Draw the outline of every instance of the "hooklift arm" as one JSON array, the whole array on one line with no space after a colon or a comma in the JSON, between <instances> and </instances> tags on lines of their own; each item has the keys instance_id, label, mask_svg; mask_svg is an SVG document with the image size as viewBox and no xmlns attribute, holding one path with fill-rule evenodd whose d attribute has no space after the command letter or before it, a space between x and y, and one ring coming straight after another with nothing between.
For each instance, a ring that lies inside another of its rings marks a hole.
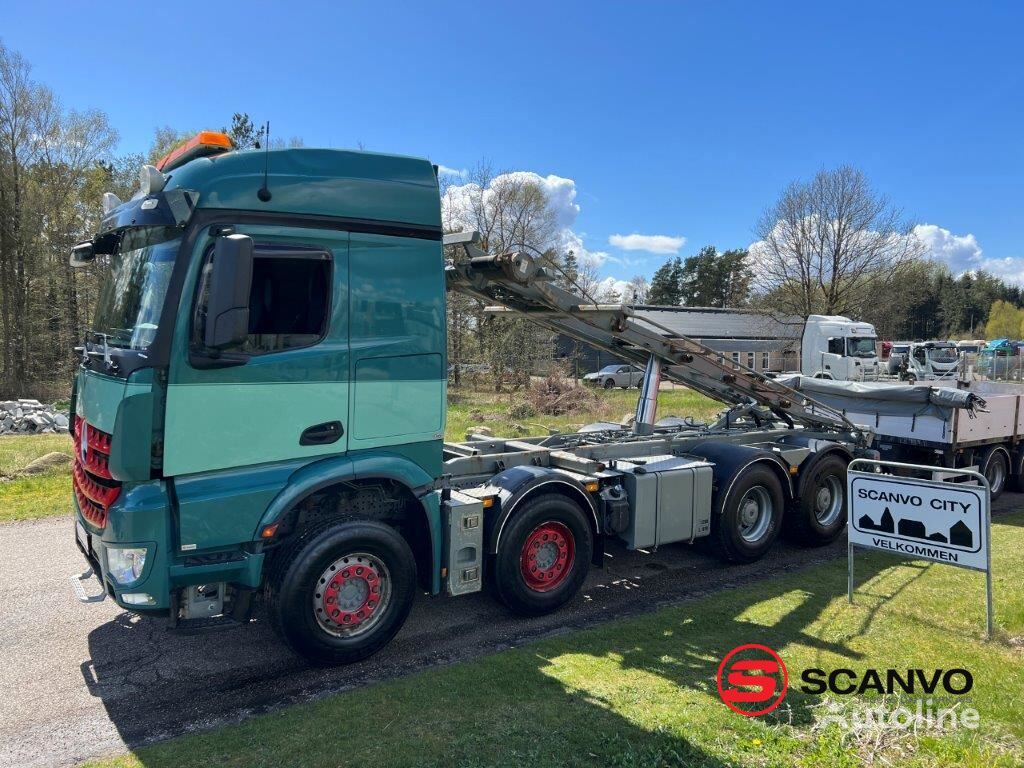
<instances>
[{"instance_id":1,"label":"hooklift arm","mask_svg":"<svg viewBox=\"0 0 1024 768\"><path fill-rule=\"evenodd\" d=\"M501 307L487 307L490 314L519 313L541 326L604 350L643 367L653 356L662 362L665 376L720 402L733 406L747 406L752 416L757 417L755 406L761 406L789 425L797 423L820 429L857 432L858 428L846 419L841 412L812 400L805 395L757 372L726 360L721 354L648 318L636 315L628 306L590 303L554 284L551 276L530 255L520 252L490 255L478 247L479 232L462 232L444 236L444 245L461 247L465 255L446 264L447 289L471 296L486 303L497 302Z\"/></svg>"}]
</instances>

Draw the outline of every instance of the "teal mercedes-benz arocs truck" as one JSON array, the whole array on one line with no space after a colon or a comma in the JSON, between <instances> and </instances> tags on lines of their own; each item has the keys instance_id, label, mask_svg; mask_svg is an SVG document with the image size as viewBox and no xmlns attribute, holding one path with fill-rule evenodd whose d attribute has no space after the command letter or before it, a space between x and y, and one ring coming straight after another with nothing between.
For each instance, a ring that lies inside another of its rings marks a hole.
<instances>
[{"instance_id":1,"label":"teal mercedes-benz arocs truck","mask_svg":"<svg viewBox=\"0 0 1024 768\"><path fill-rule=\"evenodd\" d=\"M247 621L254 599L263 599L274 627L291 648L318 663L340 663L362 658L385 645L403 624L417 590L458 595L488 586L514 611L532 614L554 610L574 596L613 535L634 549L710 536L726 558L745 562L761 556L784 527L809 545L833 540L845 526L845 463L864 449L865 435L826 409L807 409L780 386L714 357L716 353L653 334L651 329L558 305L572 298L543 281L543 272L524 255L473 256L446 270L449 285L522 311L534 299L551 311L542 321L580 337L612 331L607 346L648 366L635 426L603 424L579 434L509 441L477 436L446 445L446 277L436 169L426 160L361 152L307 149L234 151L225 135L204 132L159 163L142 169L138 194L125 203L107 194L100 232L71 252L73 266L109 266L72 391L76 540L107 595L128 610L167 616L172 624ZM663 371L729 404L723 420L709 425L653 420L658 381ZM470 251L472 237L453 240Z\"/></svg>"}]
</instances>

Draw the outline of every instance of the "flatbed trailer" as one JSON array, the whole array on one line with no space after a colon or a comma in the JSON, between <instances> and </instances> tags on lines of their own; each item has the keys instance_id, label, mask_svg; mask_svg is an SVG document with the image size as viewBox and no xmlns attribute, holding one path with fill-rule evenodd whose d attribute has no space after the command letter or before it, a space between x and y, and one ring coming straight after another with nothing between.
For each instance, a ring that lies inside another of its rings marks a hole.
<instances>
[{"instance_id":1,"label":"flatbed trailer","mask_svg":"<svg viewBox=\"0 0 1024 768\"><path fill-rule=\"evenodd\" d=\"M873 435L873 445L886 460L932 465L938 468L973 468L987 476L994 499L1008 488L1022 489L1024 469L1024 392L1019 385L991 382L955 382L948 386L877 383L848 384L843 386L802 377L786 380L796 388L840 411L851 421L864 427Z\"/></svg>"}]
</instances>

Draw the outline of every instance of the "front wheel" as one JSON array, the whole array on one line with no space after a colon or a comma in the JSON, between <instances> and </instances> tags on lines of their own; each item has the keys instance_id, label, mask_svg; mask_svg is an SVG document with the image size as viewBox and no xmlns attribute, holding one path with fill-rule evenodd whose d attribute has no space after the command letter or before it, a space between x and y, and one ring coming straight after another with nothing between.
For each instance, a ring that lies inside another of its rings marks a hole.
<instances>
[{"instance_id":1,"label":"front wheel","mask_svg":"<svg viewBox=\"0 0 1024 768\"><path fill-rule=\"evenodd\" d=\"M497 596L512 611L524 615L541 615L558 609L574 596L582 585L588 573L593 550L593 543L590 525L579 505L559 494L545 494L528 500L518 509L501 534L498 550L493 563L493 586Z\"/></svg>"},{"instance_id":2,"label":"front wheel","mask_svg":"<svg viewBox=\"0 0 1024 768\"><path fill-rule=\"evenodd\" d=\"M610 378L606 380L605 379L604 386L603 384L604 389L609 390L613 388L614 386L614 380Z\"/></svg>"},{"instance_id":3,"label":"front wheel","mask_svg":"<svg viewBox=\"0 0 1024 768\"><path fill-rule=\"evenodd\" d=\"M374 653L390 641L402 626L412 606L416 584L415 559L407 543L394 528L375 521L350 521L330 527L306 542L298 542L288 551L280 554L285 560L275 565L272 576L268 577L269 612L273 627L291 649L314 663L326 665L356 662Z\"/></svg>"},{"instance_id":4,"label":"front wheel","mask_svg":"<svg viewBox=\"0 0 1024 768\"><path fill-rule=\"evenodd\" d=\"M754 562L764 555L778 537L782 520L784 499L781 484L775 473L768 467L756 464L747 468L732 484L712 519L712 541L719 555L725 560L744 563Z\"/></svg>"}]
</instances>

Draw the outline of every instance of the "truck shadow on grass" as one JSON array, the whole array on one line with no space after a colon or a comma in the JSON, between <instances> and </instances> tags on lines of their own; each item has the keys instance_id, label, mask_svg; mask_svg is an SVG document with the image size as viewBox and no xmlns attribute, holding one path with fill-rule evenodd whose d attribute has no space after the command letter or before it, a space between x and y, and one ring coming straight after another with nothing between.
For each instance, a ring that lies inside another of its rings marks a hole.
<instances>
[{"instance_id":1,"label":"truck shadow on grass","mask_svg":"<svg viewBox=\"0 0 1024 768\"><path fill-rule=\"evenodd\" d=\"M516 651L442 669L445 644L459 644L459 635L395 662L390 648L367 662L338 670L314 670L281 649L264 625L189 638L168 634L160 621L123 615L90 633L91 660L82 665L88 690L101 699L114 726L130 748L277 710L283 705L319 696L316 681L333 680L329 690L359 689L319 704L310 715L298 714L303 708L284 709L261 726L250 721L228 731L242 765L265 758L269 749L275 764L320 764L315 754L292 755L285 745L294 741L294 729L328 730L341 745L349 741L352 760L382 760L389 765L509 765L727 765L701 745L720 742L720 728L748 735L762 723L810 727L818 699L799 690L799 670L792 670L783 705L765 717L750 720L728 710L718 697L716 674L720 660L735 647L752 641L778 649L792 643L856 661L860 655L845 643L824 641L810 628L830 621L833 601L845 593L845 572L832 568L828 579L794 585L794 579L761 577L754 588L735 587L698 602L686 602L665 611L546 640ZM878 607L908 587L927 570L920 566L875 578L901 561L877 556L858 558L857 584L871 586L858 596L864 610L859 625L843 636L851 639L869 629ZM641 687L632 697L596 686L591 691L565 670L582 658L588 668L607 664L612 672L628 671ZM216 733L189 739L143 749L137 756L146 764L175 764L176 749L185 763L222 746ZM373 748L362 742L360 729L351 726L343 700L356 701L374 727L392 732L394 753ZM443 745L425 743L402 757L410 727L415 732L452 730ZM305 696L280 695L273 682L290 677L310 682ZM465 604L480 614L475 621L488 622L487 600ZM231 635L232 661L218 650L219 638ZM385 687L373 683L428 668L425 674L404 677ZM256 747L240 736L260 733ZM409 712L423 698L422 715ZM765 609L766 604L782 602L782 608ZM679 735L692 729L696 740ZM265 685L266 696L253 693Z\"/></svg>"}]
</instances>

